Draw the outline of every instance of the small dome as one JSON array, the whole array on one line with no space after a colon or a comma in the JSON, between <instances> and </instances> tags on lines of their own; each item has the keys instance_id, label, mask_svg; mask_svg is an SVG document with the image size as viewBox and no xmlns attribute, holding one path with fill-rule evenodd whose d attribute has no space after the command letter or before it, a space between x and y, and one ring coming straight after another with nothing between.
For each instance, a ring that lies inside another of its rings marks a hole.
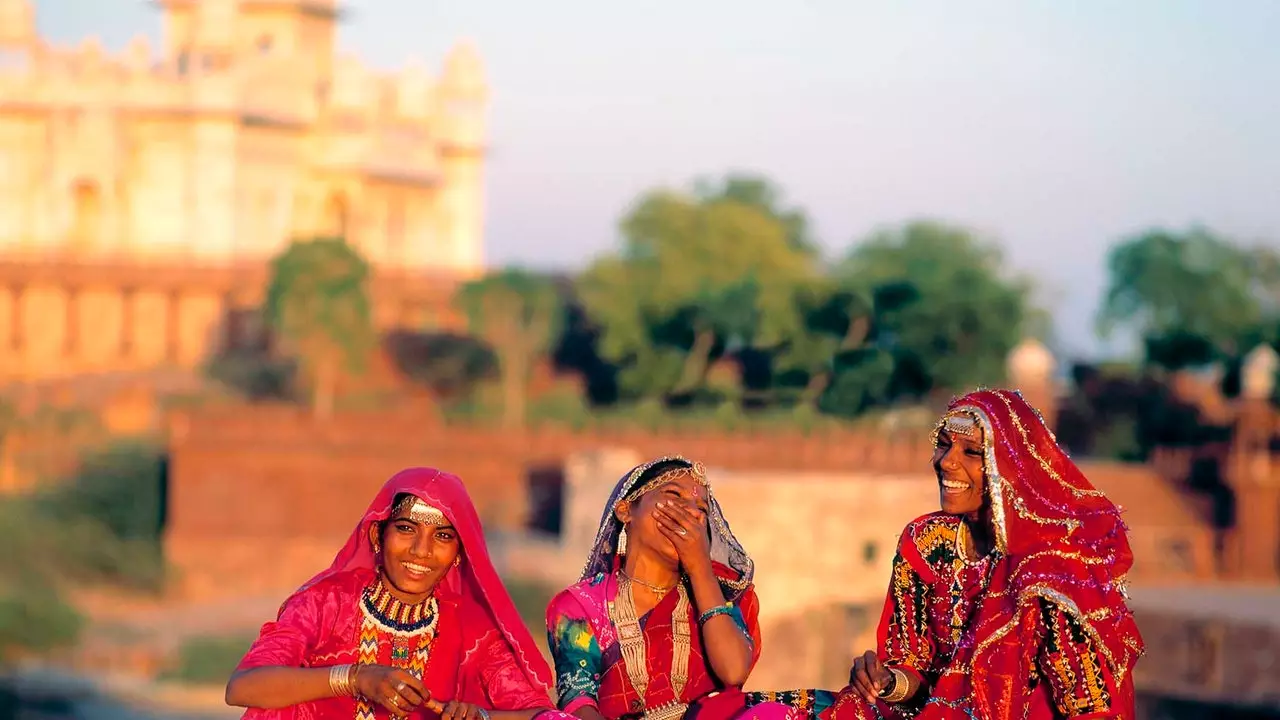
<instances>
[{"instance_id":1,"label":"small dome","mask_svg":"<svg viewBox=\"0 0 1280 720\"><path fill-rule=\"evenodd\" d=\"M1026 339L1017 346L1011 353L1008 359L1008 370L1010 377L1015 383L1036 382L1051 379L1056 369L1056 360L1050 351L1039 341L1032 339Z\"/></svg>"},{"instance_id":2,"label":"small dome","mask_svg":"<svg viewBox=\"0 0 1280 720\"><path fill-rule=\"evenodd\" d=\"M443 76L449 84L465 88L480 87L485 86L485 69L483 61L474 42L467 40L456 45L445 58Z\"/></svg>"},{"instance_id":3,"label":"small dome","mask_svg":"<svg viewBox=\"0 0 1280 720\"><path fill-rule=\"evenodd\" d=\"M1280 358L1272 347L1268 344L1262 344L1257 347L1246 356L1241 371L1241 395L1249 399L1269 399L1273 393L1275 384L1277 370L1280 366Z\"/></svg>"}]
</instances>

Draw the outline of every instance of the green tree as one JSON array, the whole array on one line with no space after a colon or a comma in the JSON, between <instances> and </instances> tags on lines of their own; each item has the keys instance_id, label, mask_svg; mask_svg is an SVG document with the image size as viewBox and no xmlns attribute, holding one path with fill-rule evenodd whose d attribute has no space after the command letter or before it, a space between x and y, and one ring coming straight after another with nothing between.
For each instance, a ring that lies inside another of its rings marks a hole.
<instances>
[{"instance_id":1,"label":"green tree","mask_svg":"<svg viewBox=\"0 0 1280 720\"><path fill-rule=\"evenodd\" d=\"M309 386L313 411L320 417L328 417L332 412L337 382L343 370L359 372L376 344L368 286L369 268L357 252L342 239L318 239L293 243L273 260L264 311L266 319L287 350L297 358L302 377Z\"/></svg>"},{"instance_id":2,"label":"green tree","mask_svg":"<svg viewBox=\"0 0 1280 720\"><path fill-rule=\"evenodd\" d=\"M32 511L28 504L20 500L4 499L0 501L0 541L7 550L0 557L0 668L23 655L71 645L77 639L84 621L57 591L57 572L62 567L49 541L61 529L46 522Z\"/></svg>"},{"instance_id":3,"label":"green tree","mask_svg":"<svg viewBox=\"0 0 1280 720\"><path fill-rule=\"evenodd\" d=\"M875 345L879 328L885 318L913 301L916 296L915 287L907 282L891 282L869 289L840 284L835 279L825 278L813 283L800 286L796 289L794 311L798 317L798 329L774 352L775 383L784 395L792 388L800 388L797 400L801 406L816 408L838 376L844 376L841 387L851 387L852 375L873 368L882 368L886 361L892 370L892 361ZM869 394L877 394L871 391L874 383L867 388Z\"/></svg>"},{"instance_id":4,"label":"green tree","mask_svg":"<svg viewBox=\"0 0 1280 720\"><path fill-rule=\"evenodd\" d=\"M897 229L879 232L860 244L836 272L848 286L877 288L907 281L914 289L911 300L879 320L879 345L893 355L893 394L915 395L937 390L957 391L1004 380L1005 359L1027 330L1031 282L1006 271L998 248L963 229L934 222L916 221Z\"/></svg>"},{"instance_id":5,"label":"green tree","mask_svg":"<svg viewBox=\"0 0 1280 720\"><path fill-rule=\"evenodd\" d=\"M481 339L465 334L401 331L395 331L387 335L385 346L391 360L404 377L428 392L436 403L447 403L473 398L482 383L498 378L498 364L492 348Z\"/></svg>"},{"instance_id":6,"label":"green tree","mask_svg":"<svg viewBox=\"0 0 1280 720\"><path fill-rule=\"evenodd\" d=\"M796 285L816 278L815 262L809 253L792 245L785 224L756 205L718 196L708 198L656 190L643 196L621 223L623 242L620 252L597 261L579 279L578 292L586 313L600 329L600 355L619 368L618 380L621 393L629 398L672 399L690 395L704 386L708 368L726 352L749 347L776 347L795 331L795 316L791 309Z\"/></svg>"},{"instance_id":7,"label":"green tree","mask_svg":"<svg viewBox=\"0 0 1280 720\"><path fill-rule=\"evenodd\" d=\"M1097 318L1097 330L1104 339L1123 327L1143 339L1149 363L1171 369L1232 357L1249 350L1274 313L1280 281L1275 254L1265 250L1240 247L1206 229L1197 228L1181 233L1155 229L1130 237L1111 249L1108 259L1108 281Z\"/></svg>"},{"instance_id":8,"label":"green tree","mask_svg":"<svg viewBox=\"0 0 1280 720\"><path fill-rule=\"evenodd\" d=\"M761 176L748 174L732 174L717 183L706 179L699 180L695 186L698 197L704 202L730 201L756 208L781 223L785 228L788 241L794 249L817 255L817 250L807 214L800 208L784 206L782 191L769 179Z\"/></svg>"},{"instance_id":9,"label":"green tree","mask_svg":"<svg viewBox=\"0 0 1280 720\"><path fill-rule=\"evenodd\" d=\"M503 398L503 425L509 428L521 427L526 419L529 381L532 369L540 357L544 356L559 332L564 313L561 291L551 278L519 269L506 269L467 283L460 287L455 299L456 306L466 315L471 331L490 344L497 358Z\"/></svg>"}]
</instances>

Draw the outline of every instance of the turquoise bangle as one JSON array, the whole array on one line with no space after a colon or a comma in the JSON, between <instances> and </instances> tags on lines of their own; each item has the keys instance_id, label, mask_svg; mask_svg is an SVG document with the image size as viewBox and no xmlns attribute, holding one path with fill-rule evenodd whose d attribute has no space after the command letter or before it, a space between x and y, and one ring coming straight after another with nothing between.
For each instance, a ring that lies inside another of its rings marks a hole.
<instances>
[{"instance_id":1,"label":"turquoise bangle","mask_svg":"<svg viewBox=\"0 0 1280 720\"><path fill-rule=\"evenodd\" d=\"M731 601L727 603L713 607L704 612L699 616L698 621L699 626L703 625L712 618L719 615L732 613L736 609Z\"/></svg>"}]
</instances>

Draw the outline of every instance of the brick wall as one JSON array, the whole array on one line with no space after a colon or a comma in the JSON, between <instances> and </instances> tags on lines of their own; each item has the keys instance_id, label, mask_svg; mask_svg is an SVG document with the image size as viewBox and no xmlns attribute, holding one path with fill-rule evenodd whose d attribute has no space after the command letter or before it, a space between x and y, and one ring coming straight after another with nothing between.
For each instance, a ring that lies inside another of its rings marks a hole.
<instances>
[{"instance_id":1,"label":"brick wall","mask_svg":"<svg viewBox=\"0 0 1280 720\"><path fill-rule=\"evenodd\" d=\"M270 405L178 413L170 421L170 496L166 549L185 589L198 595L222 591L225 578L235 578L238 590L288 586L326 563L357 521L380 485L400 468L418 465L437 466L464 478L487 526L496 529L520 527L528 505L526 476L534 469L562 466L568 456L595 448L622 447L647 458L677 452L725 469L793 471L857 469L866 474L893 474L916 468L929 454L927 433L917 431L891 435L862 430L809 435L773 431L730 435L708 431L653 433L636 430L592 430L542 429L513 434L487 428L443 426L434 415L421 411L345 413L323 423L296 409Z\"/></svg>"}]
</instances>

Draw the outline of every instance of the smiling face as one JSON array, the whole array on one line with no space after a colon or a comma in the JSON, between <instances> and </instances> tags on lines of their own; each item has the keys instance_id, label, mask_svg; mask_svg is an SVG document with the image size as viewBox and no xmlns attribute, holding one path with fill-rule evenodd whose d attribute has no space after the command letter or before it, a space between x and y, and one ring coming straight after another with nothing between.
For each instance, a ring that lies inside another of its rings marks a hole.
<instances>
[{"instance_id":1,"label":"smiling face","mask_svg":"<svg viewBox=\"0 0 1280 720\"><path fill-rule=\"evenodd\" d=\"M932 460L932 464L939 483L941 509L948 514L976 517L985 504L984 443L983 426L968 414L954 414L948 416L938 429L936 445Z\"/></svg>"},{"instance_id":2,"label":"smiling face","mask_svg":"<svg viewBox=\"0 0 1280 720\"><path fill-rule=\"evenodd\" d=\"M374 546L381 548L381 565L384 577L393 595L404 603L415 604L425 599L452 567L460 552L461 545L458 533L442 512L411 495L397 498L391 517L383 523L371 525L370 540Z\"/></svg>"},{"instance_id":3,"label":"smiling face","mask_svg":"<svg viewBox=\"0 0 1280 720\"><path fill-rule=\"evenodd\" d=\"M682 504L690 509L700 511L705 518L708 514L708 488L696 479L691 472L673 475L672 479L649 490L634 500L620 502L615 511L616 517L628 527L628 552L652 552L672 564L678 564L679 557L674 546L660 530L653 512L658 503ZM656 466L649 474L655 478L680 467L676 465L669 467ZM639 482L644 484L643 477Z\"/></svg>"}]
</instances>

